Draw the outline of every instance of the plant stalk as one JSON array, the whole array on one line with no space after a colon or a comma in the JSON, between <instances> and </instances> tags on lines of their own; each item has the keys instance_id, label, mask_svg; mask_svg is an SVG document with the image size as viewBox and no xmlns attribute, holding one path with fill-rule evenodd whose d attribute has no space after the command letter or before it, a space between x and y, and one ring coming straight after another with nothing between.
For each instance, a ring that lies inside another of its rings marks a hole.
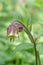
<instances>
[{"instance_id":1,"label":"plant stalk","mask_svg":"<svg viewBox=\"0 0 43 65\"><path fill-rule=\"evenodd\" d=\"M40 65L39 59L38 55L40 54L37 54L36 43L36 42L33 36L30 31L22 22L17 20L19 24L20 23L21 23L25 29L24 29L32 43L34 44L34 49L35 53L36 65ZM13 20L13 22L14 22L14 21Z\"/></svg>"}]
</instances>

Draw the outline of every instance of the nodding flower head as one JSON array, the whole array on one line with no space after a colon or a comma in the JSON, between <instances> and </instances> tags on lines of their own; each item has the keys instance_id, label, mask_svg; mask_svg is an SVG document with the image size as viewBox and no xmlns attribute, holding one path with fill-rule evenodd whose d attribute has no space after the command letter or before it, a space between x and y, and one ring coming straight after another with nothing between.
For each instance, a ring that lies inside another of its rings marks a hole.
<instances>
[{"instance_id":1,"label":"nodding flower head","mask_svg":"<svg viewBox=\"0 0 43 65\"><path fill-rule=\"evenodd\" d=\"M7 37L11 39L9 40L15 39L13 38L18 37L18 33L17 28L14 24L12 24L8 26L7 31Z\"/></svg>"},{"instance_id":2,"label":"nodding flower head","mask_svg":"<svg viewBox=\"0 0 43 65\"><path fill-rule=\"evenodd\" d=\"M23 26L19 21L15 20L11 23L12 24L8 26L7 31L7 37L11 39L9 40L12 40L16 37L18 37L18 32L20 32L25 29L24 28Z\"/></svg>"}]
</instances>

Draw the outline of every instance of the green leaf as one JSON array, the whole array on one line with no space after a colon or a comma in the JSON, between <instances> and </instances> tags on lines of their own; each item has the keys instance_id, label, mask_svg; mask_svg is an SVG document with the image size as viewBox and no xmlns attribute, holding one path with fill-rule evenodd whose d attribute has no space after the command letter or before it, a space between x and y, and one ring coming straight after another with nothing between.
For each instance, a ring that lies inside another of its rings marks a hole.
<instances>
[{"instance_id":1,"label":"green leaf","mask_svg":"<svg viewBox=\"0 0 43 65\"><path fill-rule=\"evenodd\" d=\"M23 43L25 44L21 44L16 47L14 51L14 53L20 52L24 50L33 48L33 44L27 43Z\"/></svg>"}]
</instances>

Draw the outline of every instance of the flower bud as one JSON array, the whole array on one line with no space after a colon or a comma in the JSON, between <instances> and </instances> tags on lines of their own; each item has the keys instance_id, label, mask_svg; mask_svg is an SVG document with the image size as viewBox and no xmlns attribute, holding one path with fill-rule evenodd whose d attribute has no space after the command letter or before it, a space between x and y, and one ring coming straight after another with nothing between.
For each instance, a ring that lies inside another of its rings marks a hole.
<instances>
[{"instance_id":1,"label":"flower bud","mask_svg":"<svg viewBox=\"0 0 43 65\"><path fill-rule=\"evenodd\" d=\"M24 28L22 24L18 24L18 28L19 32L23 31Z\"/></svg>"}]
</instances>

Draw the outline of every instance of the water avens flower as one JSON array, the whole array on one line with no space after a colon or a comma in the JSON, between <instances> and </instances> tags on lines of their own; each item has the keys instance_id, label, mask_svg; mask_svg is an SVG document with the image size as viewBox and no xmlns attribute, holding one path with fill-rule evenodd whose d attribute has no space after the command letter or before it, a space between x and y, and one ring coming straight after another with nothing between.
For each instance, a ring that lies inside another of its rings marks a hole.
<instances>
[{"instance_id":1,"label":"water avens flower","mask_svg":"<svg viewBox=\"0 0 43 65\"><path fill-rule=\"evenodd\" d=\"M12 24L8 26L7 31L7 37L11 39L9 40L14 40L14 38L18 37L18 33L17 28L14 24Z\"/></svg>"},{"instance_id":2,"label":"water avens flower","mask_svg":"<svg viewBox=\"0 0 43 65\"><path fill-rule=\"evenodd\" d=\"M36 60L36 65L40 64L40 62L38 62L40 59L41 58L37 56L39 56L39 52L37 50L36 46L36 42L33 36L30 31L24 24L17 20L15 20L11 23L12 24L8 26L7 31L7 36L11 39L9 40L14 40L15 37L18 37L18 32L20 31L21 33L23 29L27 34L29 37L29 38L34 45L35 56ZM38 59L39 59L39 60L38 61Z\"/></svg>"},{"instance_id":3,"label":"water avens flower","mask_svg":"<svg viewBox=\"0 0 43 65\"><path fill-rule=\"evenodd\" d=\"M15 20L8 26L7 31L7 37L11 39L9 40L14 40L14 38L19 37L18 34L18 33L23 31L24 29L23 25L17 20Z\"/></svg>"}]
</instances>

